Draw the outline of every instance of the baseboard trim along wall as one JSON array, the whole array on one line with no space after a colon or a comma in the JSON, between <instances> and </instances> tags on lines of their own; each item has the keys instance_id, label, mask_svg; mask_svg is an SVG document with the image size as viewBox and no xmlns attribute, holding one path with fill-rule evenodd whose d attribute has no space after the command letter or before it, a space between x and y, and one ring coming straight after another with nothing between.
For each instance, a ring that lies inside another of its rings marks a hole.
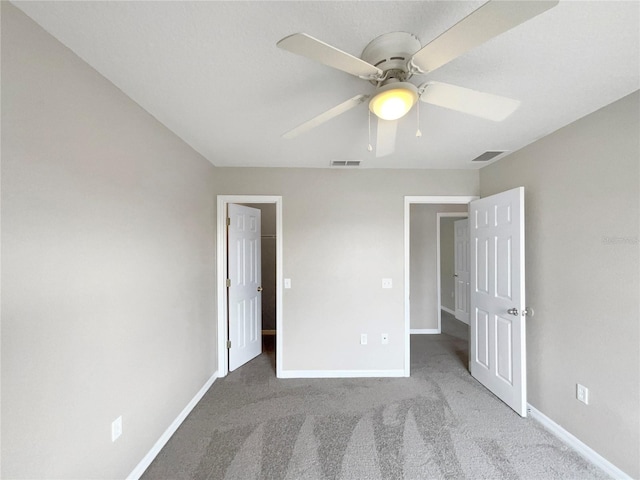
<instances>
[{"instance_id":1,"label":"baseboard trim along wall","mask_svg":"<svg viewBox=\"0 0 640 480\"><path fill-rule=\"evenodd\" d=\"M440 329L410 329L410 334L439 334L441 333Z\"/></svg>"},{"instance_id":2,"label":"baseboard trim along wall","mask_svg":"<svg viewBox=\"0 0 640 480\"><path fill-rule=\"evenodd\" d=\"M175 432L218 377L217 370L207 381L164 432L145 456L128 476L126 480L138 480L149 466L164 446Z\"/></svg>"},{"instance_id":3,"label":"baseboard trim along wall","mask_svg":"<svg viewBox=\"0 0 640 480\"><path fill-rule=\"evenodd\" d=\"M357 378L380 377L405 377L405 373L403 369L399 369L395 370L282 370L280 378Z\"/></svg>"},{"instance_id":4,"label":"baseboard trim along wall","mask_svg":"<svg viewBox=\"0 0 640 480\"><path fill-rule=\"evenodd\" d=\"M604 471L613 478L619 480L632 480L632 478L581 441L534 407L528 404L528 410L531 417L537 421L558 438L586 459Z\"/></svg>"},{"instance_id":5,"label":"baseboard trim along wall","mask_svg":"<svg viewBox=\"0 0 640 480\"><path fill-rule=\"evenodd\" d=\"M450 314L455 316L455 311L444 306L441 306L441 309Z\"/></svg>"}]
</instances>

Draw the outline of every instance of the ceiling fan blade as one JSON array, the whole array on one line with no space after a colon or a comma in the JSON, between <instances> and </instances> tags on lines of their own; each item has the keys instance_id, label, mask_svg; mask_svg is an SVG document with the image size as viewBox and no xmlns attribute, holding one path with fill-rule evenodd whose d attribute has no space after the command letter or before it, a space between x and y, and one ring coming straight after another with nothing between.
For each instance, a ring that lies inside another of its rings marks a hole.
<instances>
[{"instance_id":1,"label":"ceiling fan blade","mask_svg":"<svg viewBox=\"0 0 640 480\"><path fill-rule=\"evenodd\" d=\"M278 47L291 52L298 54L353 75L367 79L377 79L383 76L382 70L368 63L363 60L334 47L305 33L297 33L286 37L277 42Z\"/></svg>"},{"instance_id":2,"label":"ceiling fan blade","mask_svg":"<svg viewBox=\"0 0 640 480\"><path fill-rule=\"evenodd\" d=\"M414 54L410 64L423 73L431 72L477 46L517 26L557 5L559 1L511 1L491 0L453 26Z\"/></svg>"},{"instance_id":3,"label":"ceiling fan blade","mask_svg":"<svg viewBox=\"0 0 640 480\"><path fill-rule=\"evenodd\" d=\"M520 105L520 101L496 95L473 90L462 87L439 82L428 82L418 89L423 92L420 96L420 101L494 121L501 121L505 119L515 111Z\"/></svg>"},{"instance_id":4,"label":"ceiling fan blade","mask_svg":"<svg viewBox=\"0 0 640 480\"><path fill-rule=\"evenodd\" d=\"M395 143L397 127L398 123L397 120L385 120L378 118L378 122L376 140L376 157L382 157L394 153L395 149Z\"/></svg>"},{"instance_id":5,"label":"ceiling fan blade","mask_svg":"<svg viewBox=\"0 0 640 480\"><path fill-rule=\"evenodd\" d=\"M345 112L359 105L368 99L370 95L358 95L332 108L304 123L287 132L282 135L283 138L290 139L308 131Z\"/></svg>"}]
</instances>

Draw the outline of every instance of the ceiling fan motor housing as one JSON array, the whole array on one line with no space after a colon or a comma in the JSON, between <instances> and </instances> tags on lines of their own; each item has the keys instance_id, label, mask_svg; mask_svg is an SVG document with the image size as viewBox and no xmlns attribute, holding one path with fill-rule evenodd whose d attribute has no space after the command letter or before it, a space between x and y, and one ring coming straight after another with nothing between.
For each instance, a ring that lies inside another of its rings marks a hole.
<instances>
[{"instance_id":1,"label":"ceiling fan motor housing","mask_svg":"<svg viewBox=\"0 0 640 480\"><path fill-rule=\"evenodd\" d=\"M404 81L410 78L411 74L408 69L408 64L414 53L421 49L421 44L419 40L415 35L405 32L392 32L380 36L371 41L362 52L361 59L377 67L385 72L384 80L391 78L395 78L399 81ZM379 81L371 81L376 85L380 83Z\"/></svg>"}]
</instances>

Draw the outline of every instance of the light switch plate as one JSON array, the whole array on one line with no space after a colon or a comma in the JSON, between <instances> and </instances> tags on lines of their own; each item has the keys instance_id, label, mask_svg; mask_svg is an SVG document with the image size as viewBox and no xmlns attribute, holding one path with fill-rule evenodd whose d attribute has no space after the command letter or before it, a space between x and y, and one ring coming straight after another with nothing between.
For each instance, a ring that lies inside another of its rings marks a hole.
<instances>
[{"instance_id":1,"label":"light switch plate","mask_svg":"<svg viewBox=\"0 0 640 480\"><path fill-rule=\"evenodd\" d=\"M286 289L290 289L291 287L291 279L287 278L285 278L284 281L284 288Z\"/></svg>"}]
</instances>

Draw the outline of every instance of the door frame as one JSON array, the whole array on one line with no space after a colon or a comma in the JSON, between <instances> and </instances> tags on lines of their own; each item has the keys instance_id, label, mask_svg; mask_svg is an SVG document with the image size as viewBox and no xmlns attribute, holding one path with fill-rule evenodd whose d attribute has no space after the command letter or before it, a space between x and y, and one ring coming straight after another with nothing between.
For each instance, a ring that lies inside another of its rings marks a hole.
<instances>
[{"instance_id":1,"label":"door frame","mask_svg":"<svg viewBox=\"0 0 640 480\"><path fill-rule=\"evenodd\" d=\"M227 204L233 203L275 204L276 216L276 352L276 376L281 379L283 352L282 348L283 328L282 293L283 279L283 251L282 218L282 196L250 195L217 195L217 218L216 222L217 236L217 244L216 249L217 253L216 266L217 290L217 371L218 377L224 377L229 373L228 366L227 344L228 336L227 319L228 311L226 285L227 271L227 239L226 230Z\"/></svg>"},{"instance_id":2,"label":"door frame","mask_svg":"<svg viewBox=\"0 0 640 480\"><path fill-rule=\"evenodd\" d=\"M436 212L437 222L437 226L436 230L437 242L436 246L437 254L437 263L436 267L437 281L437 312L438 320L437 333L441 333L441 320L442 316L441 314L442 308L441 293L441 218L457 217L461 219L468 218L468 212Z\"/></svg>"},{"instance_id":3,"label":"door frame","mask_svg":"<svg viewBox=\"0 0 640 480\"><path fill-rule=\"evenodd\" d=\"M405 376L410 376L410 206L413 204L467 204L481 197L477 196L404 196L404 303L405 337L405 349L404 368Z\"/></svg>"}]
</instances>

